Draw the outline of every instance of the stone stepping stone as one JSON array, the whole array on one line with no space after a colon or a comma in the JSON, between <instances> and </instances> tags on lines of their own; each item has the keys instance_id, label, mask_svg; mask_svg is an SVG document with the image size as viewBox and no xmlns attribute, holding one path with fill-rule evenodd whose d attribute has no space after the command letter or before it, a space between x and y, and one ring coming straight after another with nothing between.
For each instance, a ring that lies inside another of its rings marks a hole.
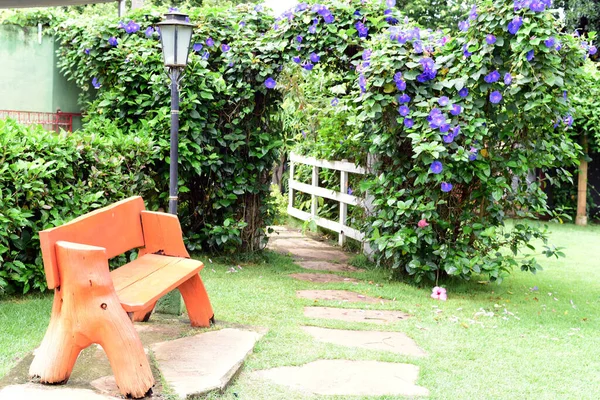
<instances>
[{"instance_id":1,"label":"stone stepping stone","mask_svg":"<svg viewBox=\"0 0 600 400\"><path fill-rule=\"evenodd\" d=\"M350 322L363 322L375 324L383 324L407 319L409 315L401 311L385 310L373 310L349 309L326 307L304 307L304 315L309 318L326 319L332 319Z\"/></svg>"},{"instance_id":2,"label":"stone stepping stone","mask_svg":"<svg viewBox=\"0 0 600 400\"><path fill-rule=\"evenodd\" d=\"M428 389L415 385L419 372L419 367L415 365L373 361L323 360L319 360L297 367L282 367L254 372L257 376L302 392L324 395L359 396L425 396L429 395Z\"/></svg>"},{"instance_id":3,"label":"stone stepping stone","mask_svg":"<svg viewBox=\"0 0 600 400\"><path fill-rule=\"evenodd\" d=\"M300 267L311 270L327 271L346 272L356 272L361 270L352 266L342 263L334 263L326 261L295 261Z\"/></svg>"},{"instance_id":4,"label":"stone stepping stone","mask_svg":"<svg viewBox=\"0 0 600 400\"><path fill-rule=\"evenodd\" d=\"M339 283L337 282L346 283L351 283L358 284L358 279L350 278L332 274L312 273L297 273L295 274L290 274L289 276L295 279L299 280L312 282L317 283Z\"/></svg>"},{"instance_id":5,"label":"stone stepping stone","mask_svg":"<svg viewBox=\"0 0 600 400\"><path fill-rule=\"evenodd\" d=\"M7 386L0 391L0 400L30 399L35 400L120 400L120 398L98 394L91 390L87 389L73 388L69 388L62 386L44 386L37 384L30 383L26 384Z\"/></svg>"},{"instance_id":6,"label":"stone stepping stone","mask_svg":"<svg viewBox=\"0 0 600 400\"><path fill-rule=\"evenodd\" d=\"M157 343L151 346L162 375L176 394L183 399L189 396L199 396L215 390L222 391L241 368L245 359L252 351L256 342L262 335L256 332L228 328L220 330L208 332L167 342Z\"/></svg>"},{"instance_id":7,"label":"stone stepping stone","mask_svg":"<svg viewBox=\"0 0 600 400\"><path fill-rule=\"evenodd\" d=\"M402 332L364 331L357 331L333 329L322 328L318 327L302 326L301 328L312 336L316 340L320 342L330 343L350 347L358 347L373 350L378 350L387 351L399 354L418 357L426 355L425 351L418 346L415 341Z\"/></svg>"},{"instance_id":8,"label":"stone stepping stone","mask_svg":"<svg viewBox=\"0 0 600 400\"><path fill-rule=\"evenodd\" d=\"M341 290L297 290L297 297L306 299L351 302L361 302L374 304L379 303L386 303L391 301L389 300L376 298L349 291Z\"/></svg>"}]
</instances>

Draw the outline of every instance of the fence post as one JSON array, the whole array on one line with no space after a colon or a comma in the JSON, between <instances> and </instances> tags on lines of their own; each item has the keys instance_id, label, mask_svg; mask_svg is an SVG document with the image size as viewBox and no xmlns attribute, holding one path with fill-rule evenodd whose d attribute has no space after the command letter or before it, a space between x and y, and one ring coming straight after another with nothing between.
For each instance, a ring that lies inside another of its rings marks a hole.
<instances>
[{"instance_id":1,"label":"fence post","mask_svg":"<svg viewBox=\"0 0 600 400\"><path fill-rule=\"evenodd\" d=\"M317 216L317 196L313 194L311 194L311 214L313 218ZM319 170L317 166L313 166L312 171L312 186L314 187L318 187L318 176Z\"/></svg>"},{"instance_id":2,"label":"fence post","mask_svg":"<svg viewBox=\"0 0 600 400\"><path fill-rule=\"evenodd\" d=\"M340 192L344 194L348 192L348 171L340 171ZM339 222L342 226L346 226L347 214L347 209L348 205L342 201L340 201ZM338 242L340 247L344 245L346 240L346 236L342 230L339 234ZM342 162L347 162L347 159L343 159Z\"/></svg>"},{"instance_id":3,"label":"fence post","mask_svg":"<svg viewBox=\"0 0 600 400\"><path fill-rule=\"evenodd\" d=\"M294 167L294 163L290 158L289 163L289 171L288 186L289 190L288 199L288 208L293 208L294 202L294 191L292 187L292 182L294 179L294 173L295 169Z\"/></svg>"},{"instance_id":4,"label":"fence post","mask_svg":"<svg viewBox=\"0 0 600 400\"><path fill-rule=\"evenodd\" d=\"M366 214L368 217L373 215L374 209L373 202L374 198L369 192L365 193L365 198L364 203ZM376 156L371 153L367 153L367 161L366 172L371 175L375 173L375 163L378 161ZM365 238L363 242L363 254L367 256L369 260L374 261L374 251L369 242Z\"/></svg>"}]
</instances>

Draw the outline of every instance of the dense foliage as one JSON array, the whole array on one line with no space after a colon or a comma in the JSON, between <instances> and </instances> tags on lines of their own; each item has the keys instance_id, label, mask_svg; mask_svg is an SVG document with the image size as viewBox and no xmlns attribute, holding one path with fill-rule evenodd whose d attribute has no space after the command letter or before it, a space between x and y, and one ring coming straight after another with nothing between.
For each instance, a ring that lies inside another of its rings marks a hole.
<instances>
[{"instance_id":1,"label":"dense foliage","mask_svg":"<svg viewBox=\"0 0 600 400\"><path fill-rule=\"evenodd\" d=\"M235 250L241 248L256 250L265 243L264 227L270 223L271 215L269 197L270 170L278 155L280 136L272 120L280 95L264 86L265 78L279 67L280 52L271 43L259 41L262 34L270 28L270 17L246 4L233 10L193 9L189 17L196 24L189 63L181 82L180 141L179 146L180 216L190 248ZM157 141L162 150L154 161L160 197L148 199L153 206L166 205L168 189L168 156L170 117L169 80L164 70L158 32L155 25L161 18L159 10L139 8L123 21L110 17L69 20L60 26L57 34L61 42L60 65L67 77L74 80L92 100L88 107L89 123L99 127L113 125L128 132L145 134Z\"/></svg>"},{"instance_id":2,"label":"dense foliage","mask_svg":"<svg viewBox=\"0 0 600 400\"><path fill-rule=\"evenodd\" d=\"M26 127L9 120L0 120L0 144L2 161L0 165L0 275L0 293L21 291L27 292L31 289L43 290L46 286L37 233L41 230L56 226L93 209L128 196L152 192L154 186L151 172L151 158L156 150L150 139L113 132L110 138L96 134L89 130L69 134L44 131L41 127Z\"/></svg>"},{"instance_id":3,"label":"dense foliage","mask_svg":"<svg viewBox=\"0 0 600 400\"><path fill-rule=\"evenodd\" d=\"M538 183L525 179L531 170L573 165L577 158L577 146L565 132L573 122L567 89L574 85L588 48L573 36L560 33L561 29L544 2L485 1L469 8L454 34L445 36L419 29L397 14L384 11L391 5L326 3L325 7L335 18L330 24L318 25L329 35L302 43L303 59L312 52L320 53L322 67L336 70L353 80L353 92L338 103L357 102L365 150L379 157L377 175L363 187L374 196L375 211L366 229L377 250L377 260L418 281L425 277L434 280L447 275L468 279L473 274L482 273L497 281L515 266L535 272L540 266L533 257L514 258L522 247L530 247L533 238L546 239L545 232L519 222L511 229L504 228L507 212L519 217L533 217L547 210L546 197ZM297 8L294 17L281 21L276 36L291 41L297 36L306 34L306 23L326 12L315 7L302 10ZM324 49L334 49L335 58L324 57ZM549 245L545 251L548 256L561 253ZM560 175L554 179L569 178L567 170L559 169ZM511 249L513 256L503 252L503 248Z\"/></svg>"}]
</instances>

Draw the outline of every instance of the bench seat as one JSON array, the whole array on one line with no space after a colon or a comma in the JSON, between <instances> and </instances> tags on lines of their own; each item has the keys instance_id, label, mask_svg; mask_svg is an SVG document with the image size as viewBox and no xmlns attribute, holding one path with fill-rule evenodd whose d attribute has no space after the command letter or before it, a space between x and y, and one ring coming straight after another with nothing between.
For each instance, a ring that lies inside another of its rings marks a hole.
<instances>
[{"instance_id":1,"label":"bench seat","mask_svg":"<svg viewBox=\"0 0 600 400\"><path fill-rule=\"evenodd\" d=\"M176 288L202 270L205 264L197 260L153 254L146 254L135 260L112 271L111 276L119 301L126 312L134 312L146 309L167 293Z\"/></svg>"}]
</instances>

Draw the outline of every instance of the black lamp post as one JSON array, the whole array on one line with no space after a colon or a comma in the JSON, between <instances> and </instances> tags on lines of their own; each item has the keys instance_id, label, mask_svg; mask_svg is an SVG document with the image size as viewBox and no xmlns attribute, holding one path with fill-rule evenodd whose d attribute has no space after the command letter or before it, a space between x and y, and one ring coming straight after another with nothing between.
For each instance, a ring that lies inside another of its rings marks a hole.
<instances>
[{"instance_id":1,"label":"black lamp post","mask_svg":"<svg viewBox=\"0 0 600 400\"><path fill-rule=\"evenodd\" d=\"M177 12L170 12L165 15L166 19L162 22L157 24L160 28L160 34L164 60L164 65L168 69L171 82L171 120L170 143L170 174L169 197L169 213L173 214L177 214L178 191L178 141L179 119L179 98L178 85L188 60L189 47L193 29L193 24L187 22L187 15Z\"/></svg>"}]
</instances>

